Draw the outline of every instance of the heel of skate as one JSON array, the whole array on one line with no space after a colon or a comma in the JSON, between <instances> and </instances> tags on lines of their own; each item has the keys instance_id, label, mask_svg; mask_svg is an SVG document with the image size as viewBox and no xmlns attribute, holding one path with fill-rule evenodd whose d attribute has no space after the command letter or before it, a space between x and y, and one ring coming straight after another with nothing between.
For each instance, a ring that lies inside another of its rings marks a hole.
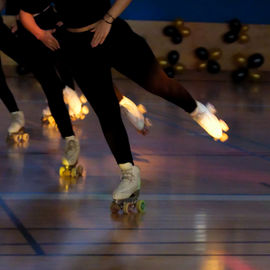
<instances>
[{"instance_id":1,"label":"heel of skate","mask_svg":"<svg viewBox=\"0 0 270 270\"><path fill-rule=\"evenodd\" d=\"M113 200L110 207L111 211L113 214L117 213L121 211L125 214L129 214L137 210L138 213L143 213L145 212L145 208L146 206L144 201L142 200L138 200L140 192L139 189L138 191L132 194L129 198L121 200Z\"/></svg>"},{"instance_id":2,"label":"heel of skate","mask_svg":"<svg viewBox=\"0 0 270 270\"><path fill-rule=\"evenodd\" d=\"M60 177L68 177L77 178L83 176L83 167L80 165L76 165L72 166L61 166L59 170L59 173Z\"/></svg>"}]
</instances>

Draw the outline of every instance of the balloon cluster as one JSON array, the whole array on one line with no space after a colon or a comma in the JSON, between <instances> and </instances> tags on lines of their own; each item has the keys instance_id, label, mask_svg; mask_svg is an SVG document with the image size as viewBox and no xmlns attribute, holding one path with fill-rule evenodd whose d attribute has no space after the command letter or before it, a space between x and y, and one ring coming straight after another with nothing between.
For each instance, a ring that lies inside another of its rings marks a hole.
<instances>
[{"instance_id":1,"label":"balloon cluster","mask_svg":"<svg viewBox=\"0 0 270 270\"><path fill-rule=\"evenodd\" d=\"M258 81L261 79L261 75L257 70L253 70L256 69L262 66L264 62L264 58L262 54L258 53L253 54L246 58L243 54L239 53L233 57L233 59L235 64L237 65L238 69L233 71L231 75L232 75L232 79L235 83L239 83L243 81L248 77L252 80L254 81Z\"/></svg>"},{"instance_id":2,"label":"balloon cluster","mask_svg":"<svg viewBox=\"0 0 270 270\"><path fill-rule=\"evenodd\" d=\"M242 25L241 21L238 19L233 19L228 22L229 30L228 32L223 35L223 41L228 44L233 43L237 41L242 44L246 43L249 41L249 37L247 33L248 29L249 29L248 25Z\"/></svg>"},{"instance_id":3,"label":"balloon cluster","mask_svg":"<svg viewBox=\"0 0 270 270\"><path fill-rule=\"evenodd\" d=\"M191 31L188 27L184 26L184 21L181 19L176 19L172 25L170 25L166 26L163 30L164 35L170 37L172 42L175 44L180 44L183 40L184 37L188 37L191 33Z\"/></svg>"},{"instance_id":4,"label":"balloon cluster","mask_svg":"<svg viewBox=\"0 0 270 270\"><path fill-rule=\"evenodd\" d=\"M206 48L202 47L199 47L194 51L197 58L202 61L198 64L198 65L197 69L200 71L207 69L208 72L212 74L216 74L220 72L221 68L220 64L216 61L218 60L222 57L222 53L221 49L215 48L217 49L212 49L208 51Z\"/></svg>"},{"instance_id":5,"label":"balloon cluster","mask_svg":"<svg viewBox=\"0 0 270 270\"><path fill-rule=\"evenodd\" d=\"M185 69L184 65L178 62L180 58L180 54L175 50L173 50L169 52L167 56L167 59L161 59L160 58L159 63L163 68L165 72L170 78L174 78L176 74L181 74L184 70Z\"/></svg>"}]
</instances>

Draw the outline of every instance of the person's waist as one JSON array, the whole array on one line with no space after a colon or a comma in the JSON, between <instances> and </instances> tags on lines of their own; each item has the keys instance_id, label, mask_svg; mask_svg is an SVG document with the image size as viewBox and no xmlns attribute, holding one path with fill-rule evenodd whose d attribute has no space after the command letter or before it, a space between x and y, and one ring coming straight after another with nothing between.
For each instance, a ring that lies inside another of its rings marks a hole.
<instances>
[{"instance_id":1,"label":"person's waist","mask_svg":"<svg viewBox=\"0 0 270 270\"><path fill-rule=\"evenodd\" d=\"M33 14L33 17L37 17L51 8L54 8L50 5L48 6L40 12L38 13Z\"/></svg>"}]
</instances>

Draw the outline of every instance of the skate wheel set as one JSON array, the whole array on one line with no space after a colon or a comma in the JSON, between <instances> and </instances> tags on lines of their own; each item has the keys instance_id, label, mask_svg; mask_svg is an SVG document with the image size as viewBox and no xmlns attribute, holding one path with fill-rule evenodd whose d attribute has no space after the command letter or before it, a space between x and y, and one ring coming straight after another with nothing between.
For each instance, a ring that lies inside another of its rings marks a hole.
<instances>
[{"instance_id":1,"label":"skate wheel set","mask_svg":"<svg viewBox=\"0 0 270 270\"><path fill-rule=\"evenodd\" d=\"M135 193L129 198L121 200L113 200L110 208L112 213L115 214L121 211L125 214L129 214L136 211L137 210L138 213L143 213L145 212L145 208L146 206L144 200L138 200L139 195L139 191Z\"/></svg>"},{"instance_id":2,"label":"skate wheel set","mask_svg":"<svg viewBox=\"0 0 270 270\"><path fill-rule=\"evenodd\" d=\"M146 107L145 109L144 105L140 104L138 105L137 106L137 107L140 113L143 115L144 119L144 126L142 130L138 130L139 133L143 135L147 135L148 134L150 129L152 125L152 123L149 118L145 117L145 115L147 112Z\"/></svg>"},{"instance_id":3,"label":"skate wheel set","mask_svg":"<svg viewBox=\"0 0 270 270\"><path fill-rule=\"evenodd\" d=\"M12 143L16 143L18 144L23 143L27 143L29 140L29 134L24 132L23 130L19 131L18 133L8 134L7 141L7 142Z\"/></svg>"},{"instance_id":4,"label":"skate wheel set","mask_svg":"<svg viewBox=\"0 0 270 270\"><path fill-rule=\"evenodd\" d=\"M70 115L72 121L80 120L84 120L87 114L89 114L89 109L86 104L85 106L84 104L84 107L83 105L79 114L74 114Z\"/></svg>"},{"instance_id":5,"label":"skate wheel set","mask_svg":"<svg viewBox=\"0 0 270 270\"><path fill-rule=\"evenodd\" d=\"M55 120L52 115L47 115L49 116L44 116L41 118L41 122L46 125L53 127L57 127L57 125L55 121Z\"/></svg>"},{"instance_id":6,"label":"skate wheel set","mask_svg":"<svg viewBox=\"0 0 270 270\"><path fill-rule=\"evenodd\" d=\"M60 177L68 177L77 178L82 176L83 174L83 167L80 165L76 166L61 166L59 170L59 173Z\"/></svg>"}]
</instances>

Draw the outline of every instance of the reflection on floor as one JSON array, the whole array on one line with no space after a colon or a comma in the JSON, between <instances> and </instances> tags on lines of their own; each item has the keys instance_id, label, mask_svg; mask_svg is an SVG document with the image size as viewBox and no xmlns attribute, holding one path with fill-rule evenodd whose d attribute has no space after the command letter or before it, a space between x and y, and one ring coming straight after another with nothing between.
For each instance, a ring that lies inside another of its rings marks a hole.
<instances>
[{"instance_id":1,"label":"reflection on floor","mask_svg":"<svg viewBox=\"0 0 270 270\"><path fill-rule=\"evenodd\" d=\"M207 136L185 113L174 106L146 92L127 80L117 80L116 83L125 95L146 106L153 126L149 135L145 137L141 136L125 121L136 163L141 168L143 181L141 198L147 202L146 214L110 215L111 192L119 181L119 172L101 132L97 119L92 111L83 121L77 121L74 125L81 142L81 155L80 162L87 170L86 176L79 180L59 179L58 174L63 146L58 130L42 127L40 123L41 112L46 102L38 85L30 78L25 79L11 78L8 81L27 119L27 128L31 136L29 144L24 147L8 147L5 142L6 132L10 118L5 108L1 103L0 158L0 269L106 269L110 270L133 269L256 270L268 270L270 263L270 150L269 136L270 102L269 84L233 86L230 82L186 81L182 82L198 100L213 103L224 120L230 125L229 140L225 143L216 142Z\"/></svg>"}]
</instances>

